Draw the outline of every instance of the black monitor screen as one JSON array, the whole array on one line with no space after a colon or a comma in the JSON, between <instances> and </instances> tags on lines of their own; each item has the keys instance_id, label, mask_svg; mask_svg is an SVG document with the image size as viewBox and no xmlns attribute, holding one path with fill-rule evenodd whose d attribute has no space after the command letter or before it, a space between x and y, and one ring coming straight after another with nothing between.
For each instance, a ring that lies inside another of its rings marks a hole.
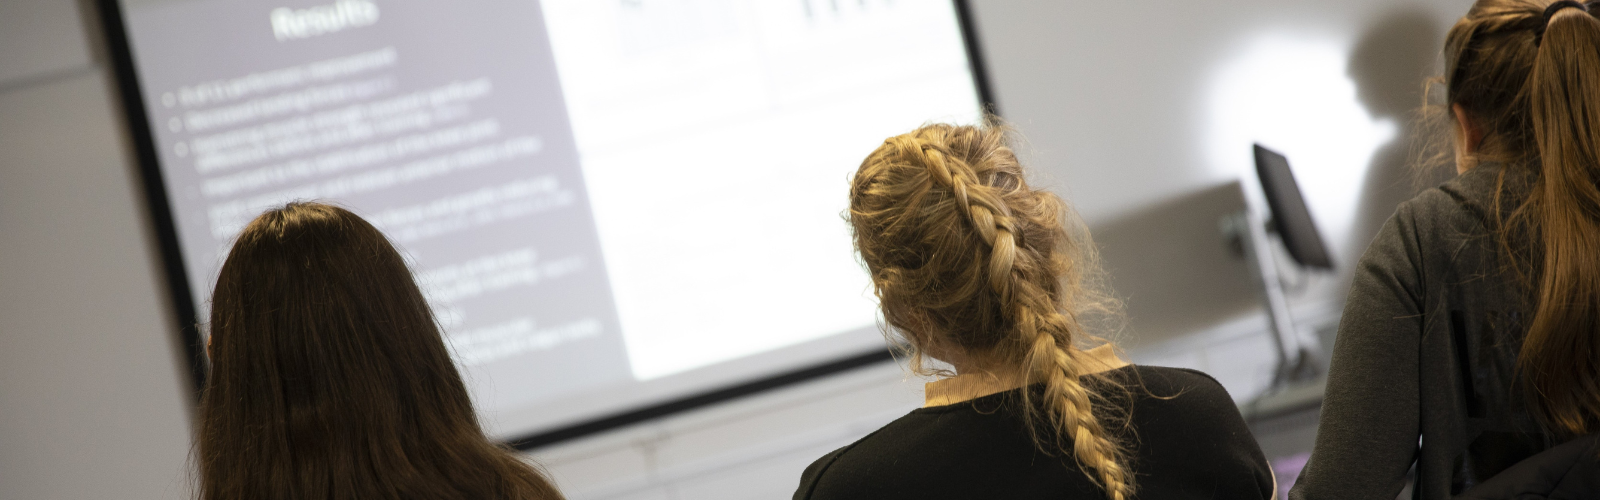
<instances>
[{"instance_id":1,"label":"black monitor screen","mask_svg":"<svg viewBox=\"0 0 1600 500\"><path fill-rule=\"evenodd\" d=\"M1291 256L1301 265L1309 268L1332 269L1332 262L1301 193L1285 156L1256 144L1254 152L1257 171L1266 198L1272 212L1271 220L1274 228L1280 235Z\"/></svg>"}]
</instances>

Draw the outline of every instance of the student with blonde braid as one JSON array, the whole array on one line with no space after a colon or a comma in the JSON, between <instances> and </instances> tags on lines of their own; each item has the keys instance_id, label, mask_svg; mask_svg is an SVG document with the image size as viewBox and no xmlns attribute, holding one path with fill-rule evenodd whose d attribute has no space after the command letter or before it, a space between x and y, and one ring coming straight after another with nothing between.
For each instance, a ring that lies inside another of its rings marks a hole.
<instances>
[{"instance_id":1,"label":"student with blonde braid","mask_svg":"<svg viewBox=\"0 0 1600 500\"><path fill-rule=\"evenodd\" d=\"M1115 302L1098 292L1094 246L1069 213L1065 202L1051 193L1030 188L1001 128L934 124L888 140L864 161L851 183L849 217L858 251L869 272L892 340L908 349L914 371L948 376L926 386L926 405L848 446L820 458L805 471L795 499L1084 499L1273 498L1275 485L1269 468L1225 389L1201 372L1130 365L1120 360L1112 347L1085 331L1098 320L1116 320ZM953 366L955 373L928 368L931 359Z\"/></svg>"}]
</instances>

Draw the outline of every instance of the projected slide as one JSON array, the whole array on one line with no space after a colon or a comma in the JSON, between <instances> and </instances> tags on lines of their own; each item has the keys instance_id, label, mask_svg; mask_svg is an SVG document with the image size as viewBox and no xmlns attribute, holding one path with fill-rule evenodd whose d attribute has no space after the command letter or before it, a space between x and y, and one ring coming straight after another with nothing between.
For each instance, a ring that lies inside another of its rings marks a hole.
<instances>
[{"instance_id":1,"label":"projected slide","mask_svg":"<svg viewBox=\"0 0 1600 500\"><path fill-rule=\"evenodd\" d=\"M980 108L954 9L949 0L516 0L281 0L123 0L124 20L190 283L200 312L233 236L260 211L296 199L340 202L373 222L409 255L492 434L509 439L881 347L868 282L853 256L844 211L848 175L883 138L931 120L974 121Z\"/></svg>"}]
</instances>

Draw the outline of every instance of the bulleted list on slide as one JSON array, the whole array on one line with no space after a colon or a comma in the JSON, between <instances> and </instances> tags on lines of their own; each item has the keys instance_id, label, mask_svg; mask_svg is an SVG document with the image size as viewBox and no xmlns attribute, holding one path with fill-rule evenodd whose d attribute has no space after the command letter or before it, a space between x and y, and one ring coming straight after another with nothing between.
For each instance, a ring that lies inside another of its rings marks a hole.
<instances>
[{"instance_id":1,"label":"bulleted list on slide","mask_svg":"<svg viewBox=\"0 0 1600 500\"><path fill-rule=\"evenodd\" d=\"M261 211L294 200L329 200L352 209L384 231L410 258L480 408L489 411L511 409L633 379L572 130L538 3L505 1L452 2L345 0L289 7L239 0L200 0L185 2L125 2L127 28L187 269L203 321L210 289L233 237Z\"/></svg>"}]
</instances>

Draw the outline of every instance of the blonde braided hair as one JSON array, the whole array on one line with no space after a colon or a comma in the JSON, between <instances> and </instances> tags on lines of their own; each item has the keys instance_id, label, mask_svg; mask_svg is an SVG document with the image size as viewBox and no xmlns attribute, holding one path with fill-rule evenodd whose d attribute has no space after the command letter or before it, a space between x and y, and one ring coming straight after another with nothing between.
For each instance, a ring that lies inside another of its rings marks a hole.
<instances>
[{"instance_id":1,"label":"blonde braided hair","mask_svg":"<svg viewBox=\"0 0 1600 500\"><path fill-rule=\"evenodd\" d=\"M1091 340L1083 331L1080 314L1111 311L1114 302L1093 290L1094 253L1092 244L1075 242L1067 229L1067 205L1054 194L1029 188L1002 127L934 124L888 139L863 162L852 182L849 217L859 254L869 270L886 321L910 352L913 369L923 373L928 352L956 352L985 361L992 371L1009 371L1026 385L1043 384L1042 396L1021 390L1028 427L1041 451L1071 453L1088 479L1103 487L1112 500L1130 499L1135 489L1122 446L1101 421L1119 415L1102 404L1104 416L1096 416L1096 396L1084 383L1109 382L1100 375L1084 375L1082 353L1073 340Z\"/></svg>"}]
</instances>

